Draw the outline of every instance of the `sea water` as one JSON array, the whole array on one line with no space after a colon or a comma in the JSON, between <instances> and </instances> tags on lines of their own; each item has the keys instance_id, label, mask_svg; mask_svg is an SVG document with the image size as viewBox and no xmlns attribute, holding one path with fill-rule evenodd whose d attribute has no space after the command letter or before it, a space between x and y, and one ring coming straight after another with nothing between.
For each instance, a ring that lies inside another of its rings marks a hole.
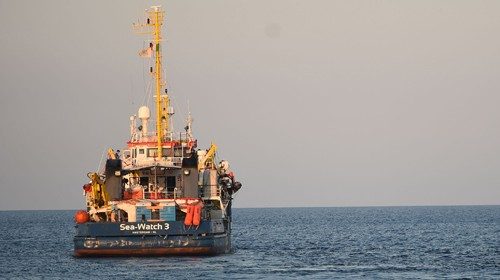
<instances>
[{"instance_id":1,"label":"sea water","mask_svg":"<svg viewBox=\"0 0 500 280\"><path fill-rule=\"evenodd\" d=\"M74 229L73 218L74 211L0 211L0 279L196 279L334 279L355 278L424 279L500 279L500 206L453 206L449 207L396 207L286 208L233 209L233 253L214 257L82 258L74 258L72 254Z\"/></svg>"}]
</instances>

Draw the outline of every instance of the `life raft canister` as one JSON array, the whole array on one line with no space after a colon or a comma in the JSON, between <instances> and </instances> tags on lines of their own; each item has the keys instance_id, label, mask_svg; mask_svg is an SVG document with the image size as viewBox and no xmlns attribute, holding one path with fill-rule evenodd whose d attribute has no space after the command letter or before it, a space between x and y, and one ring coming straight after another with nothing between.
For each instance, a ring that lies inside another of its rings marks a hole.
<instances>
[{"instance_id":1,"label":"life raft canister","mask_svg":"<svg viewBox=\"0 0 500 280\"><path fill-rule=\"evenodd\" d=\"M203 206L201 203L199 203L193 206L194 208L193 221L193 225L198 226L200 225L201 219L201 210Z\"/></svg>"},{"instance_id":2,"label":"life raft canister","mask_svg":"<svg viewBox=\"0 0 500 280\"><path fill-rule=\"evenodd\" d=\"M187 211L186 216L184 222L185 225L187 226L191 226L193 223L194 210L194 206L192 205L187 205Z\"/></svg>"}]
</instances>

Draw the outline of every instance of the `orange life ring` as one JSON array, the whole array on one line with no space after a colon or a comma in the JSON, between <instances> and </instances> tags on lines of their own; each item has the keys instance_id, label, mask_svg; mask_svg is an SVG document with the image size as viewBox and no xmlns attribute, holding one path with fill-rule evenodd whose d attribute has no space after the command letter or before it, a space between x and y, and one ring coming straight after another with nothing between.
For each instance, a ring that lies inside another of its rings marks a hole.
<instances>
[{"instance_id":1,"label":"orange life ring","mask_svg":"<svg viewBox=\"0 0 500 280\"><path fill-rule=\"evenodd\" d=\"M81 210L79 210L75 213L74 220L77 224L82 224L88 222L90 219L90 217L87 211Z\"/></svg>"}]
</instances>

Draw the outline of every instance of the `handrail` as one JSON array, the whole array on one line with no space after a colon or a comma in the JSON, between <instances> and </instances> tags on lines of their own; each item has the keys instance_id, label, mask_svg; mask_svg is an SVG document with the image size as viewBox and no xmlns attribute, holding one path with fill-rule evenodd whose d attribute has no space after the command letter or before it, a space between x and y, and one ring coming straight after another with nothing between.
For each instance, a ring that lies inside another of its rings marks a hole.
<instances>
[{"instance_id":1,"label":"handrail","mask_svg":"<svg viewBox=\"0 0 500 280\"><path fill-rule=\"evenodd\" d=\"M159 160L155 157L147 157L142 159L132 158L128 158L123 160L122 163L122 168L126 170L127 169L146 167L155 165L171 167L180 167L182 164L182 159L185 157L168 157L162 158Z\"/></svg>"},{"instance_id":2,"label":"handrail","mask_svg":"<svg viewBox=\"0 0 500 280\"><path fill-rule=\"evenodd\" d=\"M164 134L162 138L166 141L175 141L184 140L184 142L188 142L190 137L189 136L187 132L180 132L176 133L172 132L168 132ZM157 139L157 133L154 131L150 131L146 133L140 132L138 136L139 137L134 137L135 142L142 138L153 138L155 139L151 141L156 141Z\"/></svg>"}]
</instances>

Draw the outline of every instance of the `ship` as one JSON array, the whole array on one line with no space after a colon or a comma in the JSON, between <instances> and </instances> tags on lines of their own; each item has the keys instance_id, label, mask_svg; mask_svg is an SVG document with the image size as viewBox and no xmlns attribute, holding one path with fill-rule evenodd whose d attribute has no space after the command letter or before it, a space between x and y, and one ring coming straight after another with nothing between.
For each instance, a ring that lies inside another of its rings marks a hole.
<instances>
[{"instance_id":1,"label":"ship","mask_svg":"<svg viewBox=\"0 0 500 280\"><path fill-rule=\"evenodd\" d=\"M230 169L228 161L218 159L217 154L218 147L214 142L206 149L199 149L197 139L193 136L191 111L187 116L184 131L174 132L172 122L174 112L166 84L162 67L162 47L164 40L161 32L166 12L159 6L152 6L146 10L146 21L133 24L136 33L149 35L144 48L139 52L139 56L149 58L152 66L147 69L154 84L151 93L155 108L153 116L147 104L139 108L137 113L130 117L130 137L122 149L109 148L105 153L107 158L101 170L87 173L89 181L83 187L86 209L75 212L74 256L78 257L121 256L215 255L231 252L231 228L232 216L231 211L233 196L242 186Z\"/></svg>"}]
</instances>

